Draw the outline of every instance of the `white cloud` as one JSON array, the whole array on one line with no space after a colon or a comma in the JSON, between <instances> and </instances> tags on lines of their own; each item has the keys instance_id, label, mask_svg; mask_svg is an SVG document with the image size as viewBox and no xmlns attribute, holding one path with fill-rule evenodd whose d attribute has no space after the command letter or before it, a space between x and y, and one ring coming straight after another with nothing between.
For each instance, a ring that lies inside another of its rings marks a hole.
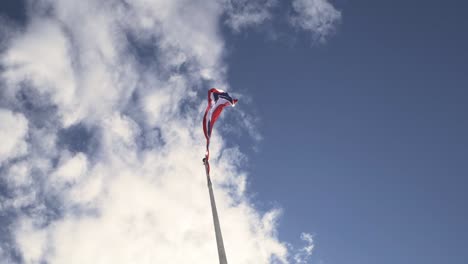
<instances>
[{"instance_id":1,"label":"white cloud","mask_svg":"<svg viewBox=\"0 0 468 264\"><path fill-rule=\"evenodd\" d=\"M227 18L226 22L233 30L238 32L244 28L257 26L271 19L272 19L272 9L278 4L276 0L225 0Z\"/></svg>"},{"instance_id":2,"label":"white cloud","mask_svg":"<svg viewBox=\"0 0 468 264\"><path fill-rule=\"evenodd\" d=\"M25 264L31 264L40 263L41 259L45 252L46 242L47 236L46 231L35 228L33 223L31 219L25 219L17 225L16 234L16 243L22 248L23 256L23 260Z\"/></svg>"},{"instance_id":3,"label":"white cloud","mask_svg":"<svg viewBox=\"0 0 468 264\"><path fill-rule=\"evenodd\" d=\"M307 263L309 259L312 254L314 247L315 247L313 237L311 234L307 233L302 233L301 236L301 240L303 240L305 244L303 247L296 251L296 252L293 257L296 264L300 264Z\"/></svg>"},{"instance_id":4,"label":"white cloud","mask_svg":"<svg viewBox=\"0 0 468 264\"><path fill-rule=\"evenodd\" d=\"M221 89L229 86L225 81L224 46L219 27L225 5L212 1L170 1L148 0L126 1L90 1L43 0L35 2L37 8L49 11L29 13L29 23L24 31L15 33L0 58L3 69L1 76L8 105L19 113L6 110L0 113L2 131L11 141L11 146L1 145L7 183L13 197L2 202L2 209L21 211L12 232L17 248L25 263L218 263L210 207L201 157L204 153L204 139L201 127L201 110L205 102L196 96L198 88L206 92L205 83L215 81ZM278 210L260 213L251 205L245 193L246 173L239 170L239 159L243 156L238 149L226 149L219 133L212 138L212 171L216 197L229 261L233 263L268 263L273 257L287 263L287 250L276 234ZM85 126L92 134L91 147L77 153L68 145L80 143L84 135L62 142L63 132L75 129L73 125ZM151 147L145 146L142 139L149 136L159 137ZM134 50L146 52L152 59L146 60ZM24 160L11 162L10 158L22 156ZM248 18L251 24L261 20ZM26 93L26 99L17 96ZM239 27L246 22L236 22Z\"/></svg>"},{"instance_id":5,"label":"white cloud","mask_svg":"<svg viewBox=\"0 0 468 264\"><path fill-rule=\"evenodd\" d=\"M197 97L198 91L206 92L208 83L227 89L224 44L220 30L221 20L226 14L227 22L235 31L270 20L277 1L232 1L152 0L118 1L30 0L36 11L28 14L29 23L23 30L12 33L0 55L2 102L7 109L0 109L0 151L1 177L6 180L9 198L0 197L0 210L14 210L19 224L11 226L16 249L24 263L218 263L205 175L201 159L205 152L201 121L205 101ZM281 211L276 209L262 213L252 206L246 193L247 172L240 170L245 158L238 148L226 148L218 126L218 133L213 134L211 147L212 159L211 170L228 259L233 263L270 263L273 259L288 263L288 249L277 237L277 221ZM330 29L314 29L332 21L323 14L329 11L325 1L311 1L321 8L319 13L313 13L307 4L294 20L294 25L326 35ZM256 141L262 138L255 129L255 120L238 110L244 121L242 125ZM307 259L314 245L307 235L302 235L307 244L298 258ZM64 133L78 133L77 137L63 141ZM81 135L76 126L83 126L92 135ZM0 256L8 255L0 237ZM86 148L76 150L70 145L89 144ZM304 1L294 1L294 8L300 8ZM314 15L319 15L319 22L309 22Z\"/></svg>"},{"instance_id":6,"label":"white cloud","mask_svg":"<svg viewBox=\"0 0 468 264\"><path fill-rule=\"evenodd\" d=\"M71 157L70 157L68 153L62 153L62 159L61 163L58 167L55 172L51 174L51 181L55 181L61 184L71 184L81 180L81 178L86 174L87 170L87 158L83 153L79 153Z\"/></svg>"},{"instance_id":7,"label":"white cloud","mask_svg":"<svg viewBox=\"0 0 468 264\"><path fill-rule=\"evenodd\" d=\"M30 176L30 172L31 173L29 164L26 162L18 162L10 167L6 175L6 179L10 185L17 187L28 186L32 184L32 180Z\"/></svg>"},{"instance_id":8,"label":"white cloud","mask_svg":"<svg viewBox=\"0 0 468 264\"><path fill-rule=\"evenodd\" d=\"M26 139L28 131L28 122L26 118L20 113L15 113L9 110L3 109L0 108L0 138L1 142L0 147L0 165L7 160L13 158L18 157L27 153L27 147Z\"/></svg>"},{"instance_id":9,"label":"white cloud","mask_svg":"<svg viewBox=\"0 0 468 264\"><path fill-rule=\"evenodd\" d=\"M313 39L323 42L335 30L336 26L341 20L341 12L336 9L328 0L293 0L292 5L295 13L289 18L292 25L302 30L308 31L312 35Z\"/></svg>"},{"instance_id":10,"label":"white cloud","mask_svg":"<svg viewBox=\"0 0 468 264\"><path fill-rule=\"evenodd\" d=\"M35 87L38 92L43 95L52 97L52 102L65 109L60 112L67 116L73 104L76 87L72 70L70 64L68 42L63 33L58 23L49 19L44 19L37 18L30 25L24 34L20 35L12 41L10 47L5 54L2 54L1 61L6 68L2 75L7 84L7 92L14 95L21 87L22 83L28 83Z\"/></svg>"}]
</instances>

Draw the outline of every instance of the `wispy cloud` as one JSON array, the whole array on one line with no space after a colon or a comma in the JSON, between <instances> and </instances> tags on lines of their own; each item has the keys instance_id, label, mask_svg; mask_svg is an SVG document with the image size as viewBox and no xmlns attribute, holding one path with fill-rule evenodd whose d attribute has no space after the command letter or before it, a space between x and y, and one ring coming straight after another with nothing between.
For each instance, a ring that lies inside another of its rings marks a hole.
<instances>
[{"instance_id":1,"label":"wispy cloud","mask_svg":"<svg viewBox=\"0 0 468 264\"><path fill-rule=\"evenodd\" d=\"M325 42L330 35L334 33L342 18L341 11L337 10L329 0L294 0L290 2L283 2L275 0L224 0L226 23L234 32L239 32L244 29L256 27L267 23L270 28L270 34L285 34L285 32L276 32L276 27L284 22L289 26L298 30L308 33L314 41ZM275 16L277 21L273 23Z\"/></svg>"},{"instance_id":2,"label":"wispy cloud","mask_svg":"<svg viewBox=\"0 0 468 264\"><path fill-rule=\"evenodd\" d=\"M334 7L328 0L293 0L292 4L294 12L290 17L290 23L297 28L309 32L314 40L324 42L329 35L335 31L337 25L341 20L341 12Z\"/></svg>"},{"instance_id":3,"label":"wispy cloud","mask_svg":"<svg viewBox=\"0 0 468 264\"><path fill-rule=\"evenodd\" d=\"M308 261L312 255L314 247L315 247L313 237L311 234L307 233L302 233L301 235L301 239L305 244L302 248L298 249L294 254L293 258L296 264L303 264L308 263Z\"/></svg>"},{"instance_id":4,"label":"wispy cloud","mask_svg":"<svg viewBox=\"0 0 468 264\"><path fill-rule=\"evenodd\" d=\"M272 11L273 8L278 5L278 0L225 0L226 12L227 17L226 24L230 26L236 33L245 28L257 26L273 18Z\"/></svg>"}]
</instances>

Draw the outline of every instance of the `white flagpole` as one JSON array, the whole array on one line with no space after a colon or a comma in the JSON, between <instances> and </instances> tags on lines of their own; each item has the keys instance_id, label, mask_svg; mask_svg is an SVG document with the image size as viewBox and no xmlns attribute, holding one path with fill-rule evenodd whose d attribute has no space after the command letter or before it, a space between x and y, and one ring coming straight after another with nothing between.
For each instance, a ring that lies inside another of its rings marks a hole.
<instances>
[{"instance_id":1,"label":"white flagpole","mask_svg":"<svg viewBox=\"0 0 468 264\"><path fill-rule=\"evenodd\" d=\"M209 166L208 161L204 157L203 162L205 166L206 173L209 192L212 211L214 226L215 232L218 251L219 261L220 264L227 264L227 260L225 251L223 241L220 225L217 211L216 207L215 200L212 188L212 185L209 173Z\"/></svg>"}]
</instances>

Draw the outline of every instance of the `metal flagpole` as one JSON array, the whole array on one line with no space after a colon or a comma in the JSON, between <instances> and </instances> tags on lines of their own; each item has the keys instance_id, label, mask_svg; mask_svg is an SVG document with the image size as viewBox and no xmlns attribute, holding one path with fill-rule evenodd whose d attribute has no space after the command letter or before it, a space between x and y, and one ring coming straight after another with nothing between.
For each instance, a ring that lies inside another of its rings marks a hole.
<instances>
[{"instance_id":1,"label":"metal flagpole","mask_svg":"<svg viewBox=\"0 0 468 264\"><path fill-rule=\"evenodd\" d=\"M223 241L220 225L216 207L215 200L212 188L212 185L209 173L209 166L208 161L204 157L203 162L205 166L206 173L209 192L212 211L214 225L217 245L218 250L219 262L221 264L227 264L227 260L225 251Z\"/></svg>"}]
</instances>

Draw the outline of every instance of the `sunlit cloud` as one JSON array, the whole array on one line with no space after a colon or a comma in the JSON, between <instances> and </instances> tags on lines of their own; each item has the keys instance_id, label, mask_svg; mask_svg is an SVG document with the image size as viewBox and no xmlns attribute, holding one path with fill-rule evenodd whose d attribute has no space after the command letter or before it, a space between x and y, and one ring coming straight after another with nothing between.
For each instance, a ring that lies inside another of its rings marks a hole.
<instances>
[{"instance_id":1,"label":"sunlit cloud","mask_svg":"<svg viewBox=\"0 0 468 264\"><path fill-rule=\"evenodd\" d=\"M204 153L204 140L201 123L206 91L211 85L227 90L224 40L219 27L225 23L237 31L258 25L271 18L270 8L276 5L276 1L166 1L162 0L104 1L41 0L28 2L28 22L23 28L5 27L1 30L9 33L1 52L0 101L0 180L5 193L0 196L0 216L9 214L4 238L0 239L0 257L8 263L216 263L217 259L210 208L201 159ZM269 263L274 260L286 264L293 254L277 236L277 221L281 211L277 207L263 213L255 208L246 193L247 174L242 168L242 160L246 158L238 148L227 148L220 130L212 136L212 174L228 259L233 263ZM255 119L240 111L240 127L257 141L262 138L255 126ZM294 23L308 29L310 23L302 18Z\"/></svg>"}]
</instances>

